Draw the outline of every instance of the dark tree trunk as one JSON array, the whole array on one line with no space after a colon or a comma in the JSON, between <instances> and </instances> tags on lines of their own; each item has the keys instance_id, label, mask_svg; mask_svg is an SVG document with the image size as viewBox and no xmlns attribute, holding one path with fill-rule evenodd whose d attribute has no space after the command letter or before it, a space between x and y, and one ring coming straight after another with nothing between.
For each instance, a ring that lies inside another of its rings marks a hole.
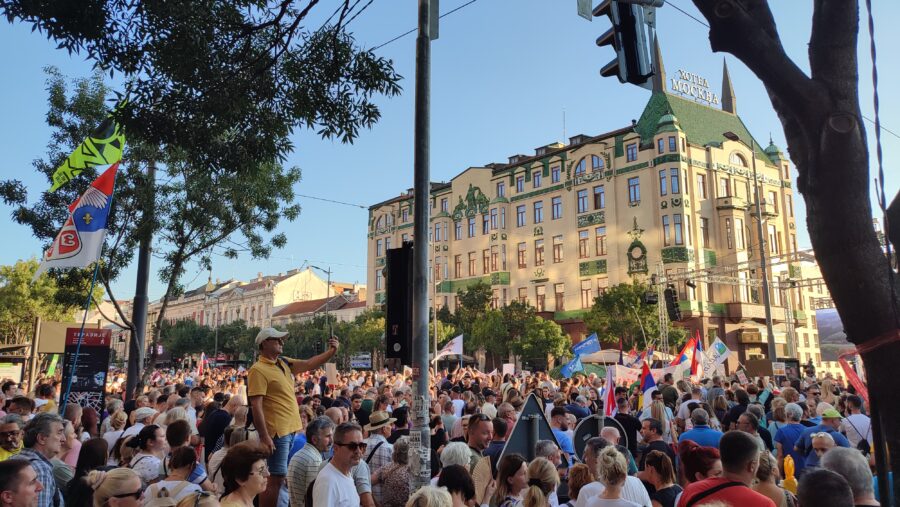
<instances>
[{"instance_id":1,"label":"dark tree trunk","mask_svg":"<svg viewBox=\"0 0 900 507\"><path fill-rule=\"evenodd\" d=\"M898 291L888 281L886 260L873 227L869 193L868 154L858 95L857 39L859 26L859 9L856 0L815 0L809 54L811 76L807 75L785 54L766 0L693 0L710 24L710 40L713 51L731 53L745 63L761 80L783 125L790 155L799 173L797 186L807 205L807 225L818 263L850 341L860 345L898 332L898 321L892 301L892 291ZM900 357L900 342L895 340L862 355L866 369L870 397L879 409L893 470L900 470L900 405L891 397L900 390L900 375L896 375ZM895 481L895 499L900 489L900 481Z\"/></svg>"}]
</instances>

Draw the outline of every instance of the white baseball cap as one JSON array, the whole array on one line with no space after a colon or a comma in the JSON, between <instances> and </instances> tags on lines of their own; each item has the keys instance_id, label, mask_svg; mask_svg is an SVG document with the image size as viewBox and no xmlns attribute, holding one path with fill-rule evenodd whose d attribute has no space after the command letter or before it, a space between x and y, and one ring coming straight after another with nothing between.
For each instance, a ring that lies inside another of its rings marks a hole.
<instances>
[{"instance_id":1,"label":"white baseball cap","mask_svg":"<svg viewBox=\"0 0 900 507\"><path fill-rule=\"evenodd\" d=\"M288 334L288 332L278 330L272 327L268 327L261 329L256 338L255 342L257 346L266 340L272 338L282 338Z\"/></svg>"}]
</instances>

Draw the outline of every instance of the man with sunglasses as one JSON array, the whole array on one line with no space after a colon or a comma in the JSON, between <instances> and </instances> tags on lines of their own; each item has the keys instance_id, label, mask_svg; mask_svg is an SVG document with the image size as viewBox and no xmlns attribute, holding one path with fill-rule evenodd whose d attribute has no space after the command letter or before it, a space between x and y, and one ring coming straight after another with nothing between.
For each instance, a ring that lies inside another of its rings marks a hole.
<instances>
[{"instance_id":1,"label":"man with sunglasses","mask_svg":"<svg viewBox=\"0 0 900 507\"><path fill-rule=\"evenodd\" d=\"M360 498L351 474L352 468L360 463L367 449L367 445L362 436L362 428L355 423L350 422L339 425L334 432L334 453L331 460L319 473L313 486L312 505L317 506L360 507Z\"/></svg>"},{"instance_id":2,"label":"man with sunglasses","mask_svg":"<svg viewBox=\"0 0 900 507\"><path fill-rule=\"evenodd\" d=\"M295 394L295 375L318 368L328 361L337 351L340 343L334 335L328 342L328 349L323 353L306 360L281 357L287 333L268 326L259 332L255 341L259 351L259 359L248 371L248 394L254 425L259 434L259 441L271 454L268 460L270 475L266 489L259 497L260 507L276 507L282 484L287 471L289 453L295 433L301 429L298 406Z\"/></svg>"}]
</instances>

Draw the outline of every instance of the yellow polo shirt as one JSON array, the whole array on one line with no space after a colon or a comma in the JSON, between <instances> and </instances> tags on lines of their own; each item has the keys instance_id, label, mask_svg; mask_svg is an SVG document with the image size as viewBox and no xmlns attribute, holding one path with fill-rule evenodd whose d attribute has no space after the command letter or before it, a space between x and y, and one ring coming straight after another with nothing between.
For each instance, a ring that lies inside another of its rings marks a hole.
<instances>
[{"instance_id":1,"label":"yellow polo shirt","mask_svg":"<svg viewBox=\"0 0 900 507\"><path fill-rule=\"evenodd\" d=\"M20 441L19 447L13 451L8 451L0 446L0 461L3 461L9 458L18 454L22 449L22 444Z\"/></svg>"},{"instance_id":2,"label":"yellow polo shirt","mask_svg":"<svg viewBox=\"0 0 900 507\"><path fill-rule=\"evenodd\" d=\"M301 430L299 411L294 389L294 378L290 370L290 364L294 361L289 358L280 357L276 362L261 356L259 360L251 367L248 373L248 397L262 396L262 404L266 427L271 438L284 436Z\"/></svg>"}]
</instances>

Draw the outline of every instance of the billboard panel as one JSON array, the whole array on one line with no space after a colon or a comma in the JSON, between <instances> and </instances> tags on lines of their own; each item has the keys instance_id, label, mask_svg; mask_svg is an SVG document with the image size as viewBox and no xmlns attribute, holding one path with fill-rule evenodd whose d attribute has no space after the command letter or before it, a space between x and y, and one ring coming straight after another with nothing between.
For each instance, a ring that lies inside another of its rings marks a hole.
<instances>
[{"instance_id":1,"label":"billboard panel","mask_svg":"<svg viewBox=\"0 0 900 507\"><path fill-rule=\"evenodd\" d=\"M832 308L816 310L816 320L819 336L821 357L822 361L837 361L839 356L844 353L854 349L856 346L849 342L844 331L843 325L836 309Z\"/></svg>"}]
</instances>

